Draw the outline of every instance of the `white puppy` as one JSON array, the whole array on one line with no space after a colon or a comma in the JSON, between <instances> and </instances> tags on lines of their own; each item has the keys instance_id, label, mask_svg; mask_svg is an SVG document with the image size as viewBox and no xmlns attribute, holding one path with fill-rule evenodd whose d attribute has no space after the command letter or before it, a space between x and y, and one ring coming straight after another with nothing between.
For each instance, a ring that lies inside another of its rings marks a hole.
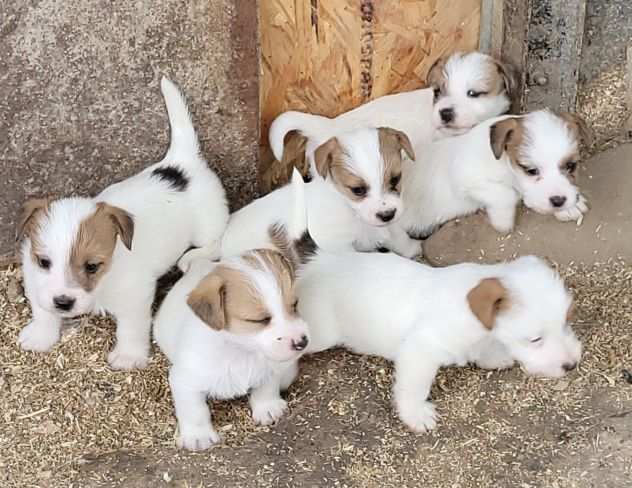
<instances>
[{"instance_id":1,"label":"white puppy","mask_svg":"<svg viewBox=\"0 0 632 488\"><path fill-rule=\"evenodd\" d=\"M204 254L217 253L219 242L228 218L228 209L224 191L219 180L199 153L198 142L183 95L173 83L163 77L161 86L171 124L171 144L163 160L128 179L109 187L94 198L73 197L54 200L31 200L26 203L18 228L18 240L23 237L22 256L26 294L31 305L33 320L20 332L19 343L24 350L47 351L60 339L61 319L91 312L109 312L117 320L116 345L107 358L112 368L125 369L145 366L148 360L150 345L151 309L157 278L166 272L190 246L201 246Z\"/></svg>"},{"instance_id":2,"label":"white puppy","mask_svg":"<svg viewBox=\"0 0 632 488\"><path fill-rule=\"evenodd\" d=\"M307 327L297 314L294 287L294 253L286 246L283 232L273 226L271 237L287 254L269 250L255 250L216 263L203 259L191 260L189 269L168 294L156 317L154 331L156 341L171 363L169 379L179 426L178 447L194 450L206 449L221 439L212 425L206 398L229 399L249 394L253 419L259 424L268 424L277 420L286 411L286 403L280 396L280 391L288 387L297 375L297 361L308 343Z\"/></svg>"},{"instance_id":3,"label":"white puppy","mask_svg":"<svg viewBox=\"0 0 632 488\"><path fill-rule=\"evenodd\" d=\"M422 147L438 135L451 135L463 133L480 122L507 112L510 106L510 99L516 86L515 76L512 68L483 53L453 53L448 57L439 58L431 67L426 78L428 88L415 90L381 97L334 118L330 118L293 111L285 112L275 119L270 128L269 141L275 157L279 162L283 161L284 142L291 131L298 131L308 138L307 151L310 160L315 149L331 137L363 127L391 127L406 133L414 147ZM312 176L316 176L318 172L312 160Z\"/></svg>"},{"instance_id":4,"label":"white puppy","mask_svg":"<svg viewBox=\"0 0 632 488\"><path fill-rule=\"evenodd\" d=\"M440 225L454 218L472 213L480 209L486 210L491 224L498 232L507 233L513 229L517 204L522 200L526 206L541 214L552 214L558 219L564 221L579 219L588 209L586 200L575 185L575 177L579 159L580 139L587 136L587 129L579 118L570 114L557 115L547 110L540 110L521 116L504 116L483 122L465 134L448 139L438 140L418 151L417 164L405 167L403 182L403 194L406 210L399 224L418 237L427 237Z\"/></svg>"}]
</instances>

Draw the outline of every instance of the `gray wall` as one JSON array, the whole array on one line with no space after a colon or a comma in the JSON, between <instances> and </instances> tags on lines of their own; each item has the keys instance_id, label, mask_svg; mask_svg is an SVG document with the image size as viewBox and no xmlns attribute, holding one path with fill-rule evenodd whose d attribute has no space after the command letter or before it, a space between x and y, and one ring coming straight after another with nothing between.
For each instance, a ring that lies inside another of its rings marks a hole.
<instances>
[{"instance_id":1,"label":"gray wall","mask_svg":"<svg viewBox=\"0 0 632 488\"><path fill-rule=\"evenodd\" d=\"M86 0L0 0L0 170L3 176L0 182L0 260L6 262L14 255L14 221L25 196L95 194L109 184L130 175L161 157L168 145L168 123L158 85L162 73L168 75L182 87L187 94L204 153L225 183L234 206L240 206L253 196L256 179L258 112L258 71L256 2L252 0L171 0L110 1Z\"/></svg>"}]
</instances>

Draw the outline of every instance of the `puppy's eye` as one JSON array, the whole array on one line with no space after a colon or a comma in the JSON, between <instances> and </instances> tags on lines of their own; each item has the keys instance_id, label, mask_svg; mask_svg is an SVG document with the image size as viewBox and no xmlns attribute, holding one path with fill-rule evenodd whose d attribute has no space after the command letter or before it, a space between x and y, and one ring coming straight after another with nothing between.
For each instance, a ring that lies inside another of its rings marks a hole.
<instances>
[{"instance_id":1,"label":"puppy's eye","mask_svg":"<svg viewBox=\"0 0 632 488\"><path fill-rule=\"evenodd\" d=\"M538 168L525 168L524 170L526 174L527 174L530 176L537 176L541 173L540 172Z\"/></svg>"},{"instance_id":2,"label":"puppy's eye","mask_svg":"<svg viewBox=\"0 0 632 488\"><path fill-rule=\"evenodd\" d=\"M538 343L542 341L542 337L537 337L530 339L530 342L534 344L537 343Z\"/></svg>"},{"instance_id":3,"label":"puppy's eye","mask_svg":"<svg viewBox=\"0 0 632 488\"><path fill-rule=\"evenodd\" d=\"M38 266L42 269L46 270L50 269L50 268L52 264L51 260L46 257L38 256L36 257Z\"/></svg>"},{"instance_id":4,"label":"puppy's eye","mask_svg":"<svg viewBox=\"0 0 632 488\"><path fill-rule=\"evenodd\" d=\"M299 301L300 300L296 299L292 306L292 309L294 313L298 313L298 307Z\"/></svg>"},{"instance_id":5,"label":"puppy's eye","mask_svg":"<svg viewBox=\"0 0 632 488\"><path fill-rule=\"evenodd\" d=\"M366 195L368 190L369 189L365 186L359 186L355 187L350 187L351 192L355 195L358 196L362 197Z\"/></svg>"},{"instance_id":6,"label":"puppy's eye","mask_svg":"<svg viewBox=\"0 0 632 488\"><path fill-rule=\"evenodd\" d=\"M573 173L576 170L577 166L577 162L575 161L570 161L566 163L566 169L569 173Z\"/></svg>"},{"instance_id":7,"label":"puppy's eye","mask_svg":"<svg viewBox=\"0 0 632 488\"><path fill-rule=\"evenodd\" d=\"M87 262L84 266L86 273L91 274L95 274L100 268L102 264L103 263L93 263Z\"/></svg>"},{"instance_id":8,"label":"puppy's eye","mask_svg":"<svg viewBox=\"0 0 632 488\"><path fill-rule=\"evenodd\" d=\"M441 89L438 87L434 87L433 90L434 99L435 101L440 97L441 93Z\"/></svg>"},{"instance_id":9,"label":"puppy's eye","mask_svg":"<svg viewBox=\"0 0 632 488\"><path fill-rule=\"evenodd\" d=\"M390 182L389 182L392 189L396 189L396 188L399 183L401 179L401 174L397 174L399 175L394 175L390 178Z\"/></svg>"},{"instance_id":10,"label":"puppy's eye","mask_svg":"<svg viewBox=\"0 0 632 488\"><path fill-rule=\"evenodd\" d=\"M467 92L467 96L471 98L477 98L483 95L485 95L488 93L483 91L468 90Z\"/></svg>"},{"instance_id":11,"label":"puppy's eye","mask_svg":"<svg viewBox=\"0 0 632 488\"><path fill-rule=\"evenodd\" d=\"M261 319L251 319L247 321L255 323L262 325L269 325L271 321L271 317L269 316L268 316Z\"/></svg>"}]
</instances>

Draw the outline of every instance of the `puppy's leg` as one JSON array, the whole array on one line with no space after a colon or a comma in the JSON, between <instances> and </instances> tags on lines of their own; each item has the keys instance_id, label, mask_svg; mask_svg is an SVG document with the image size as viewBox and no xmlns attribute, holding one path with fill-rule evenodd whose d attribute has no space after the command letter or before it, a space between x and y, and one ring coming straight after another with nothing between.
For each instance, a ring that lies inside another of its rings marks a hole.
<instances>
[{"instance_id":1,"label":"puppy's leg","mask_svg":"<svg viewBox=\"0 0 632 488\"><path fill-rule=\"evenodd\" d=\"M561 221L578 221L589 209L587 200L582 194L578 194L577 202L575 206L565 210L554 213L555 218Z\"/></svg>"},{"instance_id":2,"label":"puppy's leg","mask_svg":"<svg viewBox=\"0 0 632 488\"><path fill-rule=\"evenodd\" d=\"M283 391L287 390L292 383L293 383L296 378L298 374L298 361L295 361L286 369L282 371L280 382L280 390Z\"/></svg>"},{"instance_id":3,"label":"puppy's leg","mask_svg":"<svg viewBox=\"0 0 632 488\"><path fill-rule=\"evenodd\" d=\"M474 196L477 200L481 202L486 211L491 224L497 232L504 234L508 233L513 230L515 222L516 208L519 201L519 197L513 189L502 186L496 186L491 188L486 188L487 192L482 192Z\"/></svg>"},{"instance_id":4,"label":"puppy's leg","mask_svg":"<svg viewBox=\"0 0 632 488\"><path fill-rule=\"evenodd\" d=\"M432 351L428 351L420 340L408 340L402 347L398 353L395 363L395 372L394 399L395 405L400 418L410 429L416 432L425 432L433 429L436 425L438 415L433 404L427 400L432 383L441 364L439 360L433 356Z\"/></svg>"},{"instance_id":5,"label":"puppy's leg","mask_svg":"<svg viewBox=\"0 0 632 488\"><path fill-rule=\"evenodd\" d=\"M287 381L288 377L284 377L284 372L279 371L272 376L267 382L252 390L249 400L252 412L253 420L257 423L263 425L268 425L274 423L284 414L287 409L287 402L280 397L281 384L283 378Z\"/></svg>"},{"instance_id":6,"label":"puppy's leg","mask_svg":"<svg viewBox=\"0 0 632 488\"><path fill-rule=\"evenodd\" d=\"M475 363L479 368L486 369L506 369L513 366L514 361L509 351L502 343L495 339L491 338L486 338L475 345L470 352L468 356L468 362Z\"/></svg>"},{"instance_id":7,"label":"puppy's leg","mask_svg":"<svg viewBox=\"0 0 632 488\"><path fill-rule=\"evenodd\" d=\"M389 237L386 246L391 250L401 256L408 258L421 257L423 253L422 245L419 241L414 239L409 236L404 227L400 226L398 222L388 227L389 233Z\"/></svg>"},{"instance_id":8,"label":"puppy's leg","mask_svg":"<svg viewBox=\"0 0 632 488\"><path fill-rule=\"evenodd\" d=\"M125 308L121 310L110 309L117 322L116 331L116 344L108 356L108 362L113 369L127 370L146 367L149 359L151 320L151 305L153 297L153 287L151 297L140 299L135 303L123 304Z\"/></svg>"},{"instance_id":9,"label":"puppy's leg","mask_svg":"<svg viewBox=\"0 0 632 488\"><path fill-rule=\"evenodd\" d=\"M29 351L44 352L48 351L59 341L62 319L58 316L40 307L31 300L31 306L33 318L29 324L20 331L18 342L21 348Z\"/></svg>"},{"instance_id":10,"label":"puppy's leg","mask_svg":"<svg viewBox=\"0 0 632 488\"><path fill-rule=\"evenodd\" d=\"M206 399L206 393L186 386L183 382L178 380L177 375L171 370L169 379L179 430L176 442L177 447L195 451L207 449L216 443L220 441L220 437L212 426L210 411Z\"/></svg>"},{"instance_id":11,"label":"puppy's leg","mask_svg":"<svg viewBox=\"0 0 632 488\"><path fill-rule=\"evenodd\" d=\"M219 259L221 254L220 241L215 241L207 245L187 251L186 253L181 256L177 263L177 267L184 273L188 271L192 263L195 259L202 258L208 259L214 261Z\"/></svg>"}]
</instances>

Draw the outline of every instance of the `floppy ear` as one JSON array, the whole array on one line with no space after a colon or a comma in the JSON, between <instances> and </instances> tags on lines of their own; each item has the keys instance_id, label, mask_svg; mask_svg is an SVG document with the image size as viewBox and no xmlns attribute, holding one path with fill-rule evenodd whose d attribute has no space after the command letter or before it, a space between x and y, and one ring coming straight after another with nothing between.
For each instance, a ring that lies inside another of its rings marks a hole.
<instances>
[{"instance_id":1,"label":"floppy ear","mask_svg":"<svg viewBox=\"0 0 632 488\"><path fill-rule=\"evenodd\" d=\"M403 132L392 128L386 127L381 127L377 129L390 143L400 151L403 150L409 158L413 161L415 160L415 154L410 141L407 135Z\"/></svg>"},{"instance_id":2,"label":"floppy ear","mask_svg":"<svg viewBox=\"0 0 632 488\"><path fill-rule=\"evenodd\" d=\"M570 127L575 134L578 139L587 147L591 146L593 142L593 134L591 129L586 123L584 119L575 113L562 112L558 114Z\"/></svg>"},{"instance_id":3,"label":"floppy ear","mask_svg":"<svg viewBox=\"0 0 632 488\"><path fill-rule=\"evenodd\" d=\"M114 224L118 235L120 236L121 240L127 249L131 250L134 231L134 224L133 217L126 211L118 207L112 206L101 201L98 205L98 210L106 213Z\"/></svg>"},{"instance_id":4,"label":"floppy ear","mask_svg":"<svg viewBox=\"0 0 632 488\"><path fill-rule=\"evenodd\" d=\"M189 306L199 319L206 323L211 328L215 330L221 330L226 327L225 306L224 308L225 296L225 287L224 280L217 273L211 273L204 278L190 294L187 300Z\"/></svg>"},{"instance_id":5,"label":"floppy ear","mask_svg":"<svg viewBox=\"0 0 632 488\"><path fill-rule=\"evenodd\" d=\"M319 146L314 153L314 161L318 173L325 179L330 172L332 164L335 158L342 156L343 151L339 141L336 137L332 137L327 141Z\"/></svg>"},{"instance_id":6,"label":"floppy ear","mask_svg":"<svg viewBox=\"0 0 632 488\"><path fill-rule=\"evenodd\" d=\"M500 60L494 60L499 72L503 79L504 86L510 100L513 100L517 94L518 80L518 71L512 64L499 61Z\"/></svg>"},{"instance_id":7,"label":"floppy ear","mask_svg":"<svg viewBox=\"0 0 632 488\"><path fill-rule=\"evenodd\" d=\"M507 291L498 278L484 278L467 295L467 301L472 312L483 325L486 329L490 330L493 328L498 312L508 305L508 298Z\"/></svg>"},{"instance_id":8,"label":"floppy ear","mask_svg":"<svg viewBox=\"0 0 632 488\"><path fill-rule=\"evenodd\" d=\"M33 225L36 221L36 217L39 212L45 212L49 204L49 200L45 198L34 198L28 200L23 204L21 214L18 221L16 231L16 242L21 241L25 235L29 235L33 229Z\"/></svg>"},{"instance_id":9,"label":"floppy ear","mask_svg":"<svg viewBox=\"0 0 632 488\"><path fill-rule=\"evenodd\" d=\"M437 86L443 81L444 75L443 70L447 57L443 56L436 60L431 66L426 76L426 86Z\"/></svg>"},{"instance_id":10,"label":"floppy ear","mask_svg":"<svg viewBox=\"0 0 632 488\"><path fill-rule=\"evenodd\" d=\"M494 124L490 128L490 144L494 155L497 160L500 159L512 137L513 133L518 127L519 121L515 118L508 118Z\"/></svg>"}]
</instances>

